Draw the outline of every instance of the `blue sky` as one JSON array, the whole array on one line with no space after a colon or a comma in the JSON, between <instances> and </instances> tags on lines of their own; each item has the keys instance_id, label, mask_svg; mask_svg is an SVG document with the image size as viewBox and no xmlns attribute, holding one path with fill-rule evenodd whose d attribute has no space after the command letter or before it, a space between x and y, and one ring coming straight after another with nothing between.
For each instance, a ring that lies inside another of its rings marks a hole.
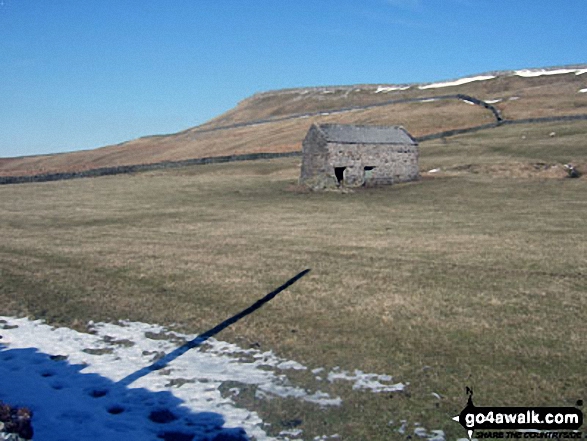
<instances>
[{"instance_id":1,"label":"blue sky","mask_svg":"<svg viewBox=\"0 0 587 441\"><path fill-rule=\"evenodd\" d=\"M130 0L0 0L0 157L78 150L122 142L141 136L179 131L213 118L255 92L289 87L367 83L398 83L435 81L490 71L583 63L587 61L587 0Z\"/></svg>"}]
</instances>

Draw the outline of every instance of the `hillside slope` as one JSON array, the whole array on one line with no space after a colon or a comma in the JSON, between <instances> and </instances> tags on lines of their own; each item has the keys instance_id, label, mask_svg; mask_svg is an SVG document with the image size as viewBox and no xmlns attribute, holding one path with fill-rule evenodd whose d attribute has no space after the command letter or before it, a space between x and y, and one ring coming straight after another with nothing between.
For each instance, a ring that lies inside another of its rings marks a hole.
<instances>
[{"instance_id":1,"label":"hillside slope","mask_svg":"<svg viewBox=\"0 0 587 441\"><path fill-rule=\"evenodd\" d=\"M587 114L587 64L560 68L539 69L490 73L461 79L429 84L335 86L327 87L292 89L259 93L239 103L235 108L204 124L178 133L145 137L123 143L90 150L59 154L12 158L0 158L0 176L20 176L83 171L97 168L176 161L196 158L264 152L289 152L301 150L301 142L312 122L325 122L394 125L403 125L413 136L420 137L439 132L495 123L496 116L508 120Z\"/></svg>"}]
</instances>

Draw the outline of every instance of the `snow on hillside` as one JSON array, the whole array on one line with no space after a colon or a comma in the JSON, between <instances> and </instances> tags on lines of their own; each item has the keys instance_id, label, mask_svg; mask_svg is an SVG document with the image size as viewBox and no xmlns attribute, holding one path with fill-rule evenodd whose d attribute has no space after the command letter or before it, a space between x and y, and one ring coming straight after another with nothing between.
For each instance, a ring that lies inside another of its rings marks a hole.
<instances>
[{"instance_id":1,"label":"snow on hillside","mask_svg":"<svg viewBox=\"0 0 587 441\"><path fill-rule=\"evenodd\" d=\"M406 90L410 88L410 86L378 86L374 93L387 93L393 91L401 91Z\"/></svg>"},{"instance_id":2,"label":"snow on hillside","mask_svg":"<svg viewBox=\"0 0 587 441\"><path fill-rule=\"evenodd\" d=\"M560 69L527 69L515 71L514 74L518 76L525 77L535 77L547 75L555 75L564 74L575 73L575 75L581 75L587 73L587 69L583 68L578 68L574 69L568 68L562 68Z\"/></svg>"},{"instance_id":3,"label":"snow on hillside","mask_svg":"<svg viewBox=\"0 0 587 441\"><path fill-rule=\"evenodd\" d=\"M495 71L472 76L429 83L422 83L378 85L363 84L359 85L333 86L324 86L271 90L257 93L250 98L261 98L269 96L274 96L291 94L295 94L301 97L307 95L310 97L317 95L322 97L331 94L340 95L347 97L350 92L356 92L367 91L377 94L386 94L392 92L399 92L408 90L412 88L423 90L443 88L462 85L474 82L485 81L501 77L516 76L529 78L547 75L571 74L580 75L587 73L587 68L584 64L566 67L536 68L505 71Z\"/></svg>"},{"instance_id":4,"label":"snow on hillside","mask_svg":"<svg viewBox=\"0 0 587 441\"><path fill-rule=\"evenodd\" d=\"M546 75L553 75L574 73L576 75L581 75L587 72L587 68L559 68L557 69L553 68L551 69L526 69L514 71L513 75L524 77L536 77ZM497 73L494 75L480 75L472 77L467 77L449 81L439 82L417 86L421 90L446 87L457 86L477 81L484 81L496 78L498 76L512 74L508 72L501 73Z\"/></svg>"},{"instance_id":5,"label":"snow on hillside","mask_svg":"<svg viewBox=\"0 0 587 441\"><path fill-rule=\"evenodd\" d=\"M353 374L335 369L321 377L317 375L323 368L311 370L316 379L317 390L310 391L292 384L283 372L290 370L308 370L300 363L278 357L270 351L263 352L212 339L208 340L202 347L190 350L164 368L139 378L128 386L120 383L122 379L150 365L159 358L196 337L172 332L160 326L131 322L89 324L89 333L83 333L67 328L55 328L38 321L0 316L0 401L32 408L35 439L47 441L68 440L139 440L176 439L213 440L217 437L237 441L253 437L258 440L287 440L292 434L283 433L276 438L266 435L264 423L256 412L238 407L233 399L247 386L256 388L255 398L290 397L312 403L318 409L342 404L341 399L320 391L319 386L327 381L347 381L353 383L353 389L376 393L402 391L405 386L400 383L394 384L389 375L367 374L357 370ZM232 382L228 395L221 392L221 386L228 381Z\"/></svg>"},{"instance_id":6,"label":"snow on hillside","mask_svg":"<svg viewBox=\"0 0 587 441\"><path fill-rule=\"evenodd\" d=\"M470 77L458 79L453 81L433 83L425 85L419 86L419 89L425 89L440 88L460 85L465 84L472 82L479 81L483 81L490 80L496 77L493 75L479 75L481 76Z\"/></svg>"},{"instance_id":7,"label":"snow on hillside","mask_svg":"<svg viewBox=\"0 0 587 441\"><path fill-rule=\"evenodd\" d=\"M422 90L447 87L456 86L478 81L484 81L493 79L499 76L510 75L515 75L523 77L536 77L546 75L553 75L574 73L576 75L581 75L587 72L587 68L567 68L533 69L526 69L509 72L498 72L494 74L487 74L470 77L461 78L454 80L431 83L418 86L418 88ZM398 88L394 87L386 88L382 86L379 86L375 93L396 90L405 90L402 88Z\"/></svg>"}]
</instances>

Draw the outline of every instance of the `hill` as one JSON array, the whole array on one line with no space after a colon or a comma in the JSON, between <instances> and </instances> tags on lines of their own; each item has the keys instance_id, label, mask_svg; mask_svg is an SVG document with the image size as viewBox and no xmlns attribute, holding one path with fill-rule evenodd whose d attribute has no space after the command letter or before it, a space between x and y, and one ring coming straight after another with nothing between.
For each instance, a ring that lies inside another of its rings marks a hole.
<instances>
[{"instance_id":1,"label":"hill","mask_svg":"<svg viewBox=\"0 0 587 441\"><path fill-rule=\"evenodd\" d=\"M452 130L494 124L500 121L519 121L531 118L559 117L573 115L587 115L587 64L557 68L494 72L454 80L425 84L332 86L281 90L259 93L241 102L233 109L202 125L174 134L149 136L115 145L89 150L59 154L12 158L0 158L0 176L20 176L83 171L99 168L146 164L230 155L238 155L262 152L294 152L300 150L302 140L310 124L314 122L326 122L392 125L401 124L417 138Z\"/></svg>"},{"instance_id":2,"label":"hill","mask_svg":"<svg viewBox=\"0 0 587 441\"><path fill-rule=\"evenodd\" d=\"M587 234L587 120L585 116L585 68L571 68L490 74L431 85L379 85L288 90L257 94L207 124L173 135L151 137L93 151L33 158L13 158L46 167L50 158L71 168L75 157L83 166L148 161L149 146L165 160L241 152L298 150L310 121L402 123L420 138L443 131L486 125L492 128L427 139L420 143L420 181L366 189L314 192L297 185L300 158L290 157L148 171L139 174L0 187L0 343L0 391L24 398L19 378L31 377L30 407L59 401L69 408L85 402L84 418L74 418L79 430L120 428L119 424L141 424L139 430L154 428L147 416L153 403L174 414L187 405L201 413L205 407L225 416L226 427L241 427L257 439L352 440L422 439L440 441L460 439L467 434L452 418L466 405L465 385L475 390L475 404L498 406L579 406L585 392L587 264L584 241ZM154 401L117 381L192 337L210 330L306 268L312 271L264 307L223 330L214 346L191 351L168 367L141 378L158 394ZM177 432L180 421L155 426L182 440L206 425L189 426L182 416L185 432ZM569 180L564 164L581 165L582 178ZM19 316L67 327L54 331ZM582 115L580 120L547 120ZM235 357L219 364L229 351ZM101 394L92 394L97 380ZM64 407L49 409L63 415Z\"/></svg>"}]
</instances>

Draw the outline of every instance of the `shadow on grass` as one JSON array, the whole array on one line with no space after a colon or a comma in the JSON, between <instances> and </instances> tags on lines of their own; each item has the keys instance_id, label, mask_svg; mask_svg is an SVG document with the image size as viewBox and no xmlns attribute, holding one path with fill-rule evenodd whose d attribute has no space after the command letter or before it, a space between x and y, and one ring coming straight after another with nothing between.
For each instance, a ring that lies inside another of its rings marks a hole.
<instances>
[{"instance_id":1,"label":"shadow on grass","mask_svg":"<svg viewBox=\"0 0 587 441\"><path fill-rule=\"evenodd\" d=\"M42 353L33 348L21 349L8 349L0 343L0 399L12 405L30 407L37 416L33 418L34 439L52 440L141 440L188 441L245 441L249 440L243 428L224 428L224 417L220 414L212 412L195 413L180 404L184 402L167 391L154 392L141 388L129 388L130 384L150 373L163 368L190 349L197 347L226 328L257 310L310 271L306 269L247 308L171 352L150 366L140 369L117 382L94 373L81 374L86 365L70 365L66 356L54 356Z\"/></svg>"},{"instance_id":2,"label":"shadow on grass","mask_svg":"<svg viewBox=\"0 0 587 441\"><path fill-rule=\"evenodd\" d=\"M174 360L191 349L199 346L207 340L238 321L254 312L308 273L311 269L306 269L289 280L282 285L260 299L252 305L233 316L181 346L150 365L135 372L120 380L119 384L125 386L129 385L140 378L154 371L162 369Z\"/></svg>"},{"instance_id":3,"label":"shadow on grass","mask_svg":"<svg viewBox=\"0 0 587 441\"><path fill-rule=\"evenodd\" d=\"M194 413L182 405L182 401L168 391L155 392L140 388L129 388L95 373L84 374L79 372L87 366L69 364L64 357L47 355L32 348L22 349L8 349L0 344L0 400L13 405L28 407L33 410L34 439L45 440L125 440L204 441L245 441L249 439L243 428L224 428L224 419L222 415L212 412Z\"/></svg>"}]
</instances>

